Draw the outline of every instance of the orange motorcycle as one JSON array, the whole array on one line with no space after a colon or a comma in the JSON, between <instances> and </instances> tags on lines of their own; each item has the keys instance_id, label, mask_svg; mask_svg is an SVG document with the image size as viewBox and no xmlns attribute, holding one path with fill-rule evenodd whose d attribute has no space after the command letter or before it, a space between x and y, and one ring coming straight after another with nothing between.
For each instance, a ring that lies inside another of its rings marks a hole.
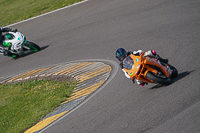
<instances>
[{"instance_id":1,"label":"orange motorcycle","mask_svg":"<svg viewBox=\"0 0 200 133\"><path fill-rule=\"evenodd\" d=\"M128 56L123 60L123 68L131 78L131 79L135 79L134 78L147 83L152 83L156 84L167 85L171 84L171 78L173 78L177 77L178 73L177 69L171 65L167 64L162 62L156 58L145 57L144 54L140 55L141 56L136 56L132 54Z\"/></svg>"}]
</instances>

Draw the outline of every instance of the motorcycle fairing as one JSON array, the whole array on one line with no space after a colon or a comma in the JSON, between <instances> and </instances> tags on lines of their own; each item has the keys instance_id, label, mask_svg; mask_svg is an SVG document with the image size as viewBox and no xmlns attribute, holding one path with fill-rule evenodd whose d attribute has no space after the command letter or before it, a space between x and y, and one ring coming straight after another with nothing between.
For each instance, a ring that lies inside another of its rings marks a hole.
<instances>
[{"instance_id":1,"label":"motorcycle fairing","mask_svg":"<svg viewBox=\"0 0 200 133\"><path fill-rule=\"evenodd\" d=\"M132 54L130 55L124 59L123 63L124 69L131 78L135 78L144 82L154 82L146 77L147 72L149 72L149 71L156 74L158 73L158 70L157 70L150 66L154 66L158 68L159 68L164 75L169 78L171 75L171 70L170 70L168 65L166 63L164 67L160 62L160 61L154 58L144 57L143 55L139 56L136 56Z\"/></svg>"}]
</instances>

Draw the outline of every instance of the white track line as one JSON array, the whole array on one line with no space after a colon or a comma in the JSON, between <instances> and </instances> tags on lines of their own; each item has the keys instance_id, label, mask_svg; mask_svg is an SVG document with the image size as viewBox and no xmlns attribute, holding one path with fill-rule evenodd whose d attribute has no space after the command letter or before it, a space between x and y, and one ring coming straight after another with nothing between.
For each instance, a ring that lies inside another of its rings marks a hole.
<instances>
[{"instance_id":1,"label":"white track line","mask_svg":"<svg viewBox=\"0 0 200 133\"><path fill-rule=\"evenodd\" d=\"M66 6L62 8L60 8L56 10L49 12L43 14L38 16L27 19L13 24L6 26L4 27L10 27L21 23L35 19L49 14L62 10L68 8L81 4L85 2L88 2L90 0L85 0L80 2L67 6Z\"/></svg>"}]
</instances>

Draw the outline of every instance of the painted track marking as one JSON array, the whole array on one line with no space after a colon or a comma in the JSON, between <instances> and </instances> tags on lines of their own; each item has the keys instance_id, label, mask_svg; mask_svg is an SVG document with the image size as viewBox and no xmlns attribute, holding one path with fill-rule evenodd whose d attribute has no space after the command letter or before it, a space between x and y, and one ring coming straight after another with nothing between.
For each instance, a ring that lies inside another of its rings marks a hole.
<instances>
[{"instance_id":1,"label":"painted track marking","mask_svg":"<svg viewBox=\"0 0 200 133\"><path fill-rule=\"evenodd\" d=\"M79 62L66 63L58 65L53 65L48 67L40 68L28 71L28 72L21 73L14 76L7 76L9 77L0 78L0 82L3 83L17 82L22 81L25 79L29 79L37 77L41 77L59 75L69 75L75 78L78 82L78 86L75 88L74 92L71 97L61 104L61 107L60 107L55 111L51 113L44 118L34 126L27 130L26 133L33 132L38 132L59 118L66 114L78 105L90 95L96 91L107 81L110 75L112 70L111 66L102 62L96 61L84 61Z\"/></svg>"}]
</instances>

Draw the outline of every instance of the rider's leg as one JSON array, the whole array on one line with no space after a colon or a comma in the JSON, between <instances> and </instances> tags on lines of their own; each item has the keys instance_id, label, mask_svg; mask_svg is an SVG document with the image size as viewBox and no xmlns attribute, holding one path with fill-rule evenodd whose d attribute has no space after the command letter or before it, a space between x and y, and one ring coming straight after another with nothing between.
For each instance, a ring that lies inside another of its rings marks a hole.
<instances>
[{"instance_id":1,"label":"rider's leg","mask_svg":"<svg viewBox=\"0 0 200 133\"><path fill-rule=\"evenodd\" d=\"M168 63L168 59L164 59L159 56L156 52L155 50L150 50L146 52L145 52L144 56L148 56L156 58L158 58L161 62Z\"/></svg>"},{"instance_id":2,"label":"rider's leg","mask_svg":"<svg viewBox=\"0 0 200 133\"><path fill-rule=\"evenodd\" d=\"M11 57L16 58L18 56L15 54L11 53L11 52L6 50L5 52L4 50L4 55L7 57Z\"/></svg>"}]
</instances>

